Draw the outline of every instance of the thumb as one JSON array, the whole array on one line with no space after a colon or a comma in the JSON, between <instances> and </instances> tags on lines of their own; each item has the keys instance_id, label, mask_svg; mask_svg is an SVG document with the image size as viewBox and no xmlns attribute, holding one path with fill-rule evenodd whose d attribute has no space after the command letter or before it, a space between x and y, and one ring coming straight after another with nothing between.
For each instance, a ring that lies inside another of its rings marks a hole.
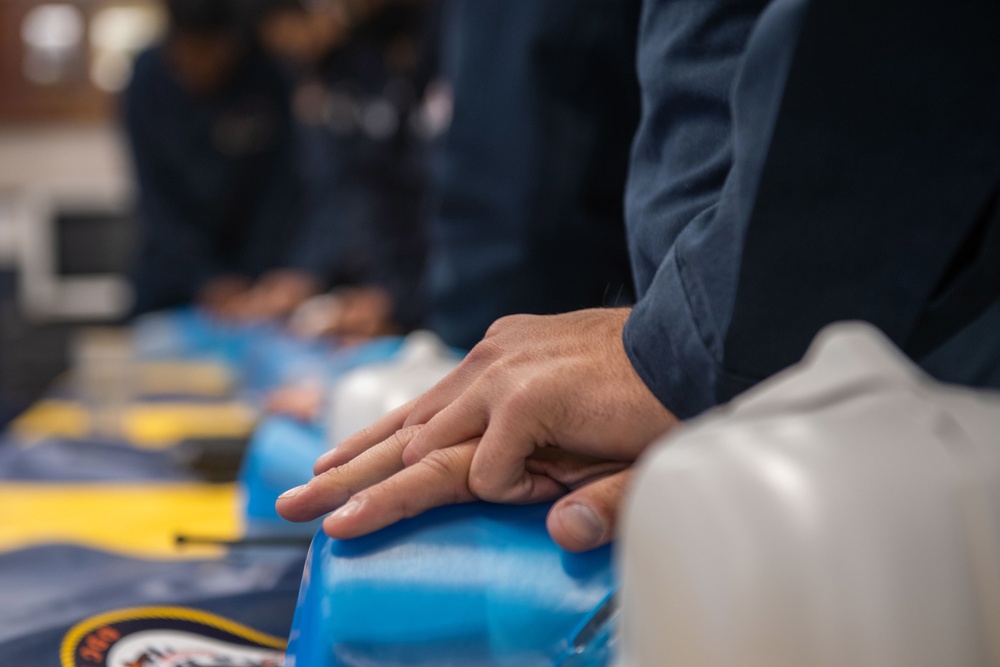
<instances>
[{"instance_id":1,"label":"thumb","mask_svg":"<svg viewBox=\"0 0 1000 667\"><path fill-rule=\"evenodd\" d=\"M611 541L616 533L618 512L627 491L632 475L630 468L593 482L561 498L550 511L547 518L547 529L554 541L566 550L576 552L594 549Z\"/></svg>"}]
</instances>

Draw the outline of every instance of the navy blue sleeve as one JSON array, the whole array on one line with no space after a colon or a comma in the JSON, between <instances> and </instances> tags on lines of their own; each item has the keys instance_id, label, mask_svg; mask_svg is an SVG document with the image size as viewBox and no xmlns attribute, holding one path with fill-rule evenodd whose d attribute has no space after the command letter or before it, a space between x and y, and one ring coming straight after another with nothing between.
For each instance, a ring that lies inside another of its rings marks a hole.
<instances>
[{"instance_id":1,"label":"navy blue sleeve","mask_svg":"<svg viewBox=\"0 0 1000 667\"><path fill-rule=\"evenodd\" d=\"M761 17L749 39L743 61L735 71L732 101L731 166L713 201L688 219L672 221L647 198L635 200L640 244L652 248L657 237L662 259L624 331L624 344L639 374L668 408L687 418L731 397L798 360L818 330L834 320L862 319L873 323L920 363L963 340L966 347L938 377L974 384L972 357L997 356L1000 336L983 328L1000 297L1000 126L994 115L1000 104L1000 46L988 30L1000 17L1000 7L985 0L965 0L955 3L891 0L873 5L856 0L774 0ZM677 161L664 151L662 170ZM653 102L666 105L670 96L659 95ZM677 191L663 201L677 201Z\"/></svg>"},{"instance_id":2,"label":"navy blue sleeve","mask_svg":"<svg viewBox=\"0 0 1000 667\"><path fill-rule=\"evenodd\" d=\"M639 50L639 72L643 95L643 118L635 140L627 197L627 218L633 267L639 298L624 331L625 348L637 372L656 395L673 413L687 417L714 403L715 354L721 346L713 311L706 306L705 290L732 291L740 252L737 229L720 229L714 225L725 188L738 193L751 192L761 147L768 134L769 110L758 104L731 106L730 101L751 32L767 2L763 0L648 0L644 8ZM803 0L779 0L755 33L759 57L745 65L739 84L745 93L737 97L751 97L773 108L777 104L794 42L786 33L794 33L796 17ZM698 247L700 260L712 269L708 284L692 285L685 274L685 248ZM732 170L734 160L751 162L744 169Z\"/></svg>"},{"instance_id":3,"label":"navy blue sleeve","mask_svg":"<svg viewBox=\"0 0 1000 667\"><path fill-rule=\"evenodd\" d=\"M451 345L464 348L474 346L497 317L518 313L550 314L592 307L633 303L622 207L631 140L638 120L639 95L633 67L640 6L638 0L461 0L448 4L444 67L454 89L454 114L436 160L437 207L430 223L430 257L428 262L429 326Z\"/></svg>"}]
</instances>

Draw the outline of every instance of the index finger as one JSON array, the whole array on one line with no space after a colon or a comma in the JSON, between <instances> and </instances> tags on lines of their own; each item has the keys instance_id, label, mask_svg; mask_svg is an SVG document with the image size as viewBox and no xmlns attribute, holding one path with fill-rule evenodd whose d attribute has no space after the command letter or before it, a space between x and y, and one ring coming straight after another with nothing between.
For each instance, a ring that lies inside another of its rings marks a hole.
<instances>
[{"instance_id":1,"label":"index finger","mask_svg":"<svg viewBox=\"0 0 1000 667\"><path fill-rule=\"evenodd\" d=\"M371 425L349 437L340 443L333 449L321 455L314 464L313 469L314 475L320 475L336 467L343 465L374 446L388 439L403 428L403 425L419 398L417 398L390 412Z\"/></svg>"},{"instance_id":2,"label":"index finger","mask_svg":"<svg viewBox=\"0 0 1000 667\"><path fill-rule=\"evenodd\" d=\"M397 432L381 443L365 451L343 465L335 467L315 477L306 484L286 492L277 498L276 509L283 518L292 521L309 521L341 506L357 493L384 480L403 468L401 453L411 438L422 427L411 427Z\"/></svg>"},{"instance_id":3,"label":"index finger","mask_svg":"<svg viewBox=\"0 0 1000 667\"><path fill-rule=\"evenodd\" d=\"M353 496L350 501L324 520L323 529L329 536L339 539L346 539L365 535L404 519L413 517L435 507L471 502L477 500L468 487L468 474L478 441L472 441L433 452L414 465L401 470L387 479Z\"/></svg>"}]
</instances>

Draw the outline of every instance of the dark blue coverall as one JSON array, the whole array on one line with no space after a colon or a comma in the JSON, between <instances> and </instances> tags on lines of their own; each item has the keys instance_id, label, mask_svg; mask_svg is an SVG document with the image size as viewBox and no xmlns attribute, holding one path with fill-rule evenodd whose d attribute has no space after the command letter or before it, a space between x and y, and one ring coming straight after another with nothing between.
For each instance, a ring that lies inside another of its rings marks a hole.
<instances>
[{"instance_id":1,"label":"dark blue coverall","mask_svg":"<svg viewBox=\"0 0 1000 667\"><path fill-rule=\"evenodd\" d=\"M645 110L635 145L627 202L631 253L639 296L622 338L638 374L667 407L684 419L727 399L798 360L819 328L836 320L866 320L878 326L907 354L940 379L978 386L1000 386L1000 42L995 36L1000 6L991 0L882 0L647 0L644 11L638 58Z\"/></svg>"},{"instance_id":2,"label":"dark blue coverall","mask_svg":"<svg viewBox=\"0 0 1000 667\"><path fill-rule=\"evenodd\" d=\"M133 275L136 294L135 314L191 302L200 288L213 278L234 272L252 279L273 268L293 268L322 273L323 268L295 258L293 248L302 220L302 182L297 160L290 106L290 84L278 67L256 51L251 51L224 87L210 97L193 97L176 81L165 62L161 48L155 48L140 55L124 101L125 126L132 149L138 183L141 238Z\"/></svg>"},{"instance_id":3,"label":"dark blue coverall","mask_svg":"<svg viewBox=\"0 0 1000 667\"><path fill-rule=\"evenodd\" d=\"M426 305L422 281L426 254L427 172L427 140L415 122L424 89L437 70L437 24L434 4L388 6L353 31L350 40L330 53L320 67L319 77L328 89L328 113L321 123L302 124L307 180L307 232L297 241L297 254L315 264L330 267L329 282L334 285L373 284L387 289L395 302L395 319L405 330L421 325ZM396 63L393 57L400 48L409 51L411 57Z\"/></svg>"},{"instance_id":4,"label":"dark blue coverall","mask_svg":"<svg viewBox=\"0 0 1000 667\"><path fill-rule=\"evenodd\" d=\"M436 158L437 206L430 223L429 326L452 345L468 348L478 342L494 319L514 313L550 314L590 307L632 303L631 278L625 242L622 204L629 149L638 118L638 94L634 63L640 2L633 0L455 0L446 7L444 70L454 89L453 119Z\"/></svg>"}]
</instances>

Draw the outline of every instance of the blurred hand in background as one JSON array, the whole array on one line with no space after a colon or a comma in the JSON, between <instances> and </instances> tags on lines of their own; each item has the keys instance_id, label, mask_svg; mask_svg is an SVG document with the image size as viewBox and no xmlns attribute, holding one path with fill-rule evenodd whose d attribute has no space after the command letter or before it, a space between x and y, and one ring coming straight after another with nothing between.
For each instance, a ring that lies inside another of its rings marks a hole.
<instances>
[{"instance_id":1,"label":"blurred hand in background","mask_svg":"<svg viewBox=\"0 0 1000 667\"><path fill-rule=\"evenodd\" d=\"M268 272L255 283L241 290L228 293L225 299L219 299L211 305L206 303L212 313L224 319L241 322L263 321L287 316L305 301L319 292L319 285L317 279L307 273L294 270L280 269Z\"/></svg>"},{"instance_id":2,"label":"blurred hand in background","mask_svg":"<svg viewBox=\"0 0 1000 667\"><path fill-rule=\"evenodd\" d=\"M339 289L329 294L318 297L303 305L289 322L289 329L295 335L310 338L325 336L339 336L344 343L360 342L379 336L401 334L401 329L394 320L394 302L390 293L384 288L377 286L363 286Z\"/></svg>"}]
</instances>

